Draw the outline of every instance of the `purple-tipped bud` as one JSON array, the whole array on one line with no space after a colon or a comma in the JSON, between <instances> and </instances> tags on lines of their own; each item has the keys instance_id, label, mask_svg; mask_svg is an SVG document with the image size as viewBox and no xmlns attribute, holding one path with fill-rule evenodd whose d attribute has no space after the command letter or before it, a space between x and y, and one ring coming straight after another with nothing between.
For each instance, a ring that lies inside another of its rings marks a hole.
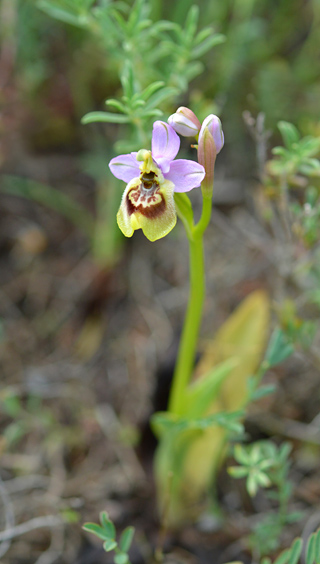
<instances>
[{"instance_id":1,"label":"purple-tipped bud","mask_svg":"<svg viewBox=\"0 0 320 564\"><path fill-rule=\"evenodd\" d=\"M224 143L224 137L220 120L217 116L211 114L204 120L199 134L198 145L198 161L205 168L206 174L201 186L204 194L211 196L213 191L214 169L216 156L222 148Z\"/></svg>"},{"instance_id":2,"label":"purple-tipped bud","mask_svg":"<svg viewBox=\"0 0 320 564\"><path fill-rule=\"evenodd\" d=\"M199 132L201 128L201 123L195 115L189 108L185 107L180 107L177 111L168 118L168 122L178 134L187 137L195 137Z\"/></svg>"},{"instance_id":3,"label":"purple-tipped bud","mask_svg":"<svg viewBox=\"0 0 320 564\"><path fill-rule=\"evenodd\" d=\"M224 144L224 135L222 129L222 125L220 119L215 115L211 114L206 117L201 127L199 138L199 143L204 132L206 128L208 129L211 134L213 138L216 150L216 155L220 152Z\"/></svg>"}]
</instances>

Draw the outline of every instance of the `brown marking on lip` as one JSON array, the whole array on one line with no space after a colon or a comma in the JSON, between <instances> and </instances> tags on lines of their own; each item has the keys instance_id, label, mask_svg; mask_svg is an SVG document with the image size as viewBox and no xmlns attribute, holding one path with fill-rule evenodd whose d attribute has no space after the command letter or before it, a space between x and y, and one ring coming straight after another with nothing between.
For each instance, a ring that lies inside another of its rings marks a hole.
<instances>
[{"instance_id":1,"label":"brown marking on lip","mask_svg":"<svg viewBox=\"0 0 320 564\"><path fill-rule=\"evenodd\" d=\"M158 217L164 213L166 209L166 204L164 196L160 192L156 191L149 195L147 194L141 194L140 190L140 185L131 189L127 194L126 201L127 209L129 216L136 212L140 213L145 217L151 219Z\"/></svg>"}]
</instances>

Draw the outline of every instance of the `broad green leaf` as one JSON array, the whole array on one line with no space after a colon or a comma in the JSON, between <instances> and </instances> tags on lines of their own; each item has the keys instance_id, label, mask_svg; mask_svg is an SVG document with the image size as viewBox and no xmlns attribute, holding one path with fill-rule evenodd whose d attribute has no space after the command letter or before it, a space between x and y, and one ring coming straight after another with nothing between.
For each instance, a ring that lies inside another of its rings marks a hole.
<instances>
[{"instance_id":1,"label":"broad green leaf","mask_svg":"<svg viewBox=\"0 0 320 564\"><path fill-rule=\"evenodd\" d=\"M107 535L107 538L112 539L114 539L116 534L115 528L114 524L110 520L106 512L102 512L100 517L101 521L101 523Z\"/></svg>"},{"instance_id":2,"label":"broad green leaf","mask_svg":"<svg viewBox=\"0 0 320 564\"><path fill-rule=\"evenodd\" d=\"M215 367L208 373L200 377L190 384L190 385L186 391L186 396L184 400L184 407L183 412L188 418L199 417L207 413L208 409L219 393L222 384L230 374L232 370L238 365L238 359L231 358Z\"/></svg>"},{"instance_id":3,"label":"broad green leaf","mask_svg":"<svg viewBox=\"0 0 320 564\"><path fill-rule=\"evenodd\" d=\"M130 548L133 538L135 530L134 527L128 527L122 532L119 543L119 548L124 552L128 552Z\"/></svg>"},{"instance_id":4,"label":"broad green leaf","mask_svg":"<svg viewBox=\"0 0 320 564\"><path fill-rule=\"evenodd\" d=\"M121 553L119 553L114 556L114 560L115 564L127 564L129 560L129 558L127 554L123 552Z\"/></svg>"},{"instance_id":5,"label":"broad green leaf","mask_svg":"<svg viewBox=\"0 0 320 564\"><path fill-rule=\"evenodd\" d=\"M309 537L306 549L306 564L313 564L315 560L316 539L316 534L314 533Z\"/></svg>"},{"instance_id":6,"label":"broad green leaf","mask_svg":"<svg viewBox=\"0 0 320 564\"><path fill-rule=\"evenodd\" d=\"M217 396L213 378L213 383L208 380L208 387L212 384L213 397L203 403L202 423L198 419L198 430L191 425L179 433L172 433L172 428L162 434L155 458L155 470L159 493L160 510L163 509L170 481L170 509L168 519L171 525L180 524L199 508L199 501L204 498L224 455L227 432L225 427L217 425L220 413L227 415L242 409L249 397L248 380L260 364L262 354L265 347L269 328L269 299L263 291L257 291L248 297L229 318L206 348L198 368L195 379L190 388L197 390L197 381L200 389L207 384L199 384L205 374L211 374L219 367L226 366L231 362L234 366L229 366L225 378L220 374L222 382ZM205 428L203 422L212 416L211 425ZM184 419L189 418L188 411L184 409ZM192 417L188 420L192 422Z\"/></svg>"},{"instance_id":7,"label":"broad green leaf","mask_svg":"<svg viewBox=\"0 0 320 564\"><path fill-rule=\"evenodd\" d=\"M316 533L315 550L315 560L316 564L319 564L320 562L320 528Z\"/></svg>"},{"instance_id":8,"label":"broad green leaf","mask_svg":"<svg viewBox=\"0 0 320 564\"><path fill-rule=\"evenodd\" d=\"M104 529L104 528L97 524L93 523L85 523L82 528L85 530L94 534L99 538L103 540L105 540L109 539L109 537L107 533Z\"/></svg>"},{"instance_id":9,"label":"broad green leaf","mask_svg":"<svg viewBox=\"0 0 320 564\"><path fill-rule=\"evenodd\" d=\"M238 363L224 383L222 387L218 402L214 406L214 411L235 410L241 408L246 402L248 395L247 383L251 375L255 373L266 345L269 329L269 299L264 291L256 291L245 299L219 330L213 340L208 343L198 367L197 372L198 377L207 372L214 366L232 357L238 360Z\"/></svg>"},{"instance_id":10,"label":"broad green leaf","mask_svg":"<svg viewBox=\"0 0 320 564\"><path fill-rule=\"evenodd\" d=\"M303 545L303 542L301 538L296 538L293 542L290 549L290 557L288 561L288 564L297 564L299 560Z\"/></svg>"},{"instance_id":11,"label":"broad green leaf","mask_svg":"<svg viewBox=\"0 0 320 564\"><path fill-rule=\"evenodd\" d=\"M84 115L81 120L81 124L88 124L97 122L118 123L128 123L131 119L126 115L114 113L97 111L95 112L90 112Z\"/></svg>"},{"instance_id":12,"label":"broad green leaf","mask_svg":"<svg viewBox=\"0 0 320 564\"><path fill-rule=\"evenodd\" d=\"M117 542L111 539L107 539L103 544L103 547L106 552L109 552L113 550L117 547Z\"/></svg>"},{"instance_id":13,"label":"broad green leaf","mask_svg":"<svg viewBox=\"0 0 320 564\"><path fill-rule=\"evenodd\" d=\"M273 564L287 564L289 560L291 553L290 549L285 549L287 550L282 551L278 557L276 559Z\"/></svg>"}]
</instances>

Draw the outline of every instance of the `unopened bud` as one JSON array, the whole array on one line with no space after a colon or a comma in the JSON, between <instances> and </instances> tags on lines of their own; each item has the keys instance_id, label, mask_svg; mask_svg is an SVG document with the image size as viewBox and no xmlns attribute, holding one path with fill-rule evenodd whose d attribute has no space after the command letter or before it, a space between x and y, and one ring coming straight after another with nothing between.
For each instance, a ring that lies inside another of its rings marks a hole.
<instances>
[{"instance_id":1,"label":"unopened bud","mask_svg":"<svg viewBox=\"0 0 320 564\"><path fill-rule=\"evenodd\" d=\"M208 129L212 136L215 144L216 154L220 152L224 144L224 135L222 129L222 125L220 119L215 115L211 114L206 117L201 127L199 138L199 143L200 145L201 138L206 128Z\"/></svg>"},{"instance_id":2,"label":"unopened bud","mask_svg":"<svg viewBox=\"0 0 320 564\"><path fill-rule=\"evenodd\" d=\"M168 122L178 134L187 137L195 137L199 132L201 128L201 124L196 116L189 108L185 107L180 107L177 111L168 118Z\"/></svg>"}]
</instances>

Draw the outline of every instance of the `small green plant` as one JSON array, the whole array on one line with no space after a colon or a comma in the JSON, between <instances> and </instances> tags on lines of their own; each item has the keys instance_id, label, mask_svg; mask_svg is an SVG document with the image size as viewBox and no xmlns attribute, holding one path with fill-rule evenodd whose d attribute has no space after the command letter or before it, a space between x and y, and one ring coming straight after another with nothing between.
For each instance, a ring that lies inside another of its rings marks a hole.
<instances>
[{"instance_id":1,"label":"small green plant","mask_svg":"<svg viewBox=\"0 0 320 564\"><path fill-rule=\"evenodd\" d=\"M240 444L234 446L234 457L240 466L229 467L228 471L231 476L238 479L245 478L247 491L251 497L255 496L259 489L268 489L266 495L276 506L276 512L272 511L253 527L253 532L250 537L249 543L255 554L262 556L274 552L279 547L282 530L288 524L303 517L301 512L289 512L289 503L292 491L292 484L288 477L290 465L289 457L292 445L285 443L278 448L272 441L265 441L259 441L247 446Z\"/></svg>"},{"instance_id":2,"label":"small green plant","mask_svg":"<svg viewBox=\"0 0 320 564\"><path fill-rule=\"evenodd\" d=\"M305 319L299 310L307 304L318 304L319 268L319 255L318 244L320 233L319 229L320 207L320 161L318 157L320 153L320 137L310 135L302 137L294 124L282 121L277 124L285 145L275 147L272 151L274 157L266 163L263 181L264 212L273 235L275 244L278 248L279 264L279 271L294 284L300 294L300 306L292 297L284 299L282 303L276 306L279 322L288 339L304 351L312 350L314 337L319 326L318 319L314 318Z\"/></svg>"},{"instance_id":3,"label":"small green plant","mask_svg":"<svg viewBox=\"0 0 320 564\"><path fill-rule=\"evenodd\" d=\"M310 535L304 544L303 540L301 538L297 538L294 540L289 548L282 551L273 562L273 564L297 564L300 560L307 564L320 564L320 529L319 529ZM271 564L272 561L270 557L264 557L260 560L260 564Z\"/></svg>"},{"instance_id":4,"label":"small green plant","mask_svg":"<svg viewBox=\"0 0 320 564\"><path fill-rule=\"evenodd\" d=\"M108 513L105 511L100 514L100 524L90 523L83 524L83 529L95 535L103 541L103 547L106 552L114 551L114 560L115 564L130 564L128 552L129 552L135 531L134 527L128 526L122 533L118 542L116 539L116 530L114 525L109 518Z\"/></svg>"}]
</instances>

